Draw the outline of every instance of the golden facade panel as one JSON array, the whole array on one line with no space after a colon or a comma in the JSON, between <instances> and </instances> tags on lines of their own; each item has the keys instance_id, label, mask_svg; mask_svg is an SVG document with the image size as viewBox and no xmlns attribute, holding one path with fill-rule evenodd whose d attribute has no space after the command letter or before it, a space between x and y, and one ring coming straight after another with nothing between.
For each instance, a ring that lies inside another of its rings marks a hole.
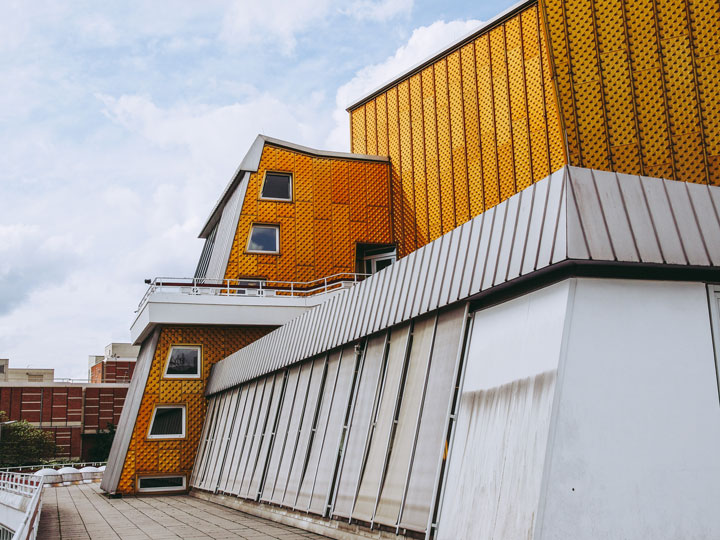
<instances>
[{"instance_id":1,"label":"golden facade panel","mask_svg":"<svg viewBox=\"0 0 720 540\"><path fill-rule=\"evenodd\" d=\"M263 150L258 171L251 174L228 264L225 279L232 279L253 277L282 281L310 281L343 272L355 272L355 243L392 243L390 225L389 168L387 163L356 160L313 157L297 151L266 145ZM246 252L247 239L253 222L279 225L280 254L266 255ZM293 174L293 202L258 200L260 186L266 172L276 170Z\"/></svg>"},{"instance_id":2,"label":"golden facade panel","mask_svg":"<svg viewBox=\"0 0 720 540\"><path fill-rule=\"evenodd\" d=\"M195 457L205 415L206 401L204 395L205 385L212 365L226 356L253 342L273 330L273 326L265 326L234 328L226 327L190 326L186 327L166 327L162 329L155 352L141 403L118 486L118 492L128 494L136 492L136 481L138 476L163 473L174 473L190 475ZM171 345L191 343L202 345L202 377L198 380L187 380L162 377ZM148 435L154 410L159 404L166 405L174 404L186 406L185 437L171 440L149 439Z\"/></svg>"},{"instance_id":3,"label":"golden facade panel","mask_svg":"<svg viewBox=\"0 0 720 540\"><path fill-rule=\"evenodd\" d=\"M403 256L445 233L561 167L566 161L557 102L550 69L549 52L537 5L531 5L486 30L471 40L448 52L420 71L412 74L350 111L352 152L377 154L391 156L392 235ZM387 149L381 141L381 126L387 126Z\"/></svg>"},{"instance_id":4,"label":"golden facade panel","mask_svg":"<svg viewBox=\"0 0 720 540\"><path fill-rule=\"evenodd\" d=\"M720 161L720 101L718 87L720 80L720 53L717 36L720 31L720 11L716 0L571 0L544 0L541 4L551 48L551 55L571 164L626 173L659 176L692 182L720 184L718 165Z\"/></svg>"}]
</instances>

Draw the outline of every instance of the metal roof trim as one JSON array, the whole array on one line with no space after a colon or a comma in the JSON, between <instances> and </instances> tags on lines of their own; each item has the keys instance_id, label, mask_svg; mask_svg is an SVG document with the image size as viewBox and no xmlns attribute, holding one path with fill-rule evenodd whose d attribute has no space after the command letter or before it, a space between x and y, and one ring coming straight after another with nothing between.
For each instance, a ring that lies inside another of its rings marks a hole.
<instances>
[{"instance_id":1,"label":"metal roof trim","mask_svg":"<svg viewBox=\"0 0 720 540\"><path fill-rule=\"evenodd\" d=\"M392 79L367 93L362 97L355 100L346 107L346 111L350 112L403 80L408 78L424 68L465 45L481 34L490 30L523 9L530 6L538 3L538 0L522 0L486 21L482 22L482 25L447 45L438 52L411 66Z\"/></svg>"},{"instance_id":2,"label":"metal roof trim","mask_svg":"<svg viewBox=\"0 0 720 540\"><path fill-rule=\"evenodd\" d=\"M657 251L662 253L662 264L698 268L720 267L720 187L690 184L657 178L636 176L566 166L360 283L275 330L263 338L232 354L213 366L205 394L212 395L257 377L336 348L404 321L505 285L515 279L529 276L570 260L630 264L658 264ZM385 284L402 280L397 295L383 296L377 293ZM335 321L336 327L327 325L326 321Z\"/></svg>"}]
</instances>

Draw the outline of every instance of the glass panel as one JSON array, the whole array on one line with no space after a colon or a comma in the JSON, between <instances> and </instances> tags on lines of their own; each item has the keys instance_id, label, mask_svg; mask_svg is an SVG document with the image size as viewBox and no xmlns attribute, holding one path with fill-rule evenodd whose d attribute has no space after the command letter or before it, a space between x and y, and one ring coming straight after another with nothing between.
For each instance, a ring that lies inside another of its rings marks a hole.
<instances>
[{"instance_id":1,"label":"glass panel","mask_svg":"<svg viewBox=\"0 0 720 540\"><path fill-rule=\"evenodd\" d=\"M368 522L372 520L383 475L395 417L399 393L399 388L405 364L406 351L409 335L410 323L406 323L391 330L390 345L385 379L381 401L377 416L377 423L373 433L364 473L352 517L358 520Z\"/></svg>"},{"instance_id":2,"label":"glass panel","mask_svg":"<svg viewBox=\"0 0 720 540\"><path fill-rule=\"evenodd\" d=\"M340 351L338 350L331 354L328 361L319 412L315 431L311 441L311 445L305 474L295 507L297 510L307 511L309 507L313 486L315 482L318 468L318 462L327 430L326 431L330 409L335 388L339 365Z\"/></svg>"},{"instance_id":3,"label":"glass panel","mask_svg":"<svg viewBox=\"0 0 720 540\"><path fill-rule=\"evenodd\" d=\"M331 487L338 461L343 429L348 410L350 398L352 394L354 378L357 361L354 344L349 344L342 350L335 392L333 396L324 440L318 463L318 468L312 494L310 511L324 516L329 500Z\"/></svg>"},{"instance_id":4,"label":"glass panel","mask_svg":"<svg viewBox=\"0 0 720 540\"><path fill-rule=\"evenodd\" d=\"M311 434L317 414L317 410L325 368L325 355L313 361L312 372L304 411L302 415L302 421L290 476L283 502L285 506L295 507L299 487L305 468ZM295 410L300 410L298 405Z\"/></svg>"},{"instance_id":5,"label":"glass panel","mask_svg":"<svg viewBox=\"0 0 720 540\"><path fill-rule=\"evenodd\" d=\"M182 437L184 432L183 427L183 407L156 407L152 428L151 426L150 436L163 436Z\"/></svg>"},{"instance_id":6,"label":"glass panel","mask_svg":"<svg viewBox=\"0 0 720 540\"><path fill-rule=\"evenodd\" d=\"M364 461L367 439L379 391L379 385L384 353L386 333L381 333L370 338L368 342L357 392L353 414L343 458L333 515L344 517L349 517L353 509L358 484Z\"/></svg>"},{"instance_id":7,"label":"glass panel","mask_svg":"<svg viewBox=\"0 0 720 540\"><path fill-rule=\"evenodd\" d=\"M397 522L414 444L418 417L424 389L428 362L433 340L436 315L428 316L416 319L414 329L405 382L402 391L402 399L387 469L375 518L375 522L394 527Z\"/></svg>"},{"instance_id":8,"label":"glass panel","mask_svg":"<svg viewBox=\"0 0 720 540\"><path fill-rule=\"evenodd\" d=\"M276 481L275 489L273 495L272 502L282 504L287 486L296 449L299 431L302 418L303 409L305 404L312 367L312 362L306 362L301 367L300 374L294 401L291 410L291 416L286 439L285 446Z\"/></svg>"},{"instance_id":9,"label":"glass panel","mask_svg":"<svg viewBox=\"0 0 720 540\"><path fill-rule=\"evenodd\" d=\"M168 361L166 372L166 376L176 376L185 377L198 376L200 369L200 347L181 347L173 346Z\"/></svg>"},{"instance_id":10,"label":"glass panel","mask_svg":"<svg viewBox=\"0 0 720 540\"><path fill-rule=\"evenodd\" d=\"M288 378L283 398L279 421L272 443L271 457L264 486L263 485L262 500L268 501L272 498L275 486L279 466L283 453L292 409L300 370L299 366L293 366L288 373Z\"/></svg>"},{"instance_id":11,"label":"glass panel","mask_svg":"<svg viewBox=\"0 0 720 540\"><path fill-rule=\"evenodd\" d=\"M406 497L400 523L401 527L421 532L426 530L437 479L437 469L445 449L446 425L448 418L450 401L454 393L455 383L455 367L464 327L464 305L439 314L426 391Z\"/></svg>"},{"instance_id":12,"label":"glass panel","mask_svg":"<svg viewBox=\"0 0 720 540\"><path fill-rule=\"evenodd\" d=\"M264 181L261 198L267 198L288 200L292 200L291 189L291 177L289 174L267 173Z\"/></svg>"},{"instance_id":13,"label":"glass panel","mask_svg":"<svg viewBox=\"0 0 720 540\"><path fill-rule=\"evenodd\" d=\"M248 251L278 252L278 228L273 226L263 226L255 225L252 227L250 241L248 247Z\"/></svg>"}]
</instances>

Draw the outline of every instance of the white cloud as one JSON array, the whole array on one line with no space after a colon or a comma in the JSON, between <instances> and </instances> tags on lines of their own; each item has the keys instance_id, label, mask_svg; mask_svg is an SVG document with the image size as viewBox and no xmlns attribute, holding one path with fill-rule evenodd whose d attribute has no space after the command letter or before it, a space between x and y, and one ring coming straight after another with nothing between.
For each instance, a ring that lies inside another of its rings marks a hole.
<instances>
[{"instance_id":1,"label":"white cloud","mask_svg":"<svg viewBox=\"0 0 720 540\"><path fill-rule=\"evenodd\" d=\"M414 4L414 0L356 0L343 12L359 20L368 20L380 22L387 21L398 16L410 14Z\"/></svg>"},{"instance_id":2,"label":"white cloud","mask_svg":"<svg viewBox=\"0 0 720 540\"><path fill-rule=\"evenodd\" d=\"M336 94L336 108L333 114L335 125L326 142L327 146L334 149L346 149L350 148L347 107L355 101L401 74L413 66L440 51L448 45L480 26L483 21L475 20L456 20L451 22L437 21L428 26L420 27L414 30L407 43L398 48L394 54L382 62L368 66L358 71L352 79L340 87Z\"/></svg>"}]
</instances>

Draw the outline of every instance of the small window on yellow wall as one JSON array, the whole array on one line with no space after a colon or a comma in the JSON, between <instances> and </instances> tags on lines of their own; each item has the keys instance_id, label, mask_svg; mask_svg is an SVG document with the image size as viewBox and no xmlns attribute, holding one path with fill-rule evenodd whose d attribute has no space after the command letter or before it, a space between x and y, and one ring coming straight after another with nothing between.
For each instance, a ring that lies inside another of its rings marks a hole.
<instances>
[{"instance_id":1,"label":"small window on yellow wall","mask_svg":"<svg viewBox=\"0 0 720 540\"><path fill-rule=\"evenodd\" d=\"M254 253L264 253L275 254L279 253L279 227L275 225L252 225L248 241L247 252Z\"/></svg>"},{"instance_id":2,"label":"small window on yellow wall","mask_svg":"<svg viewBox=\"0 0 720 540\"><path fill-rule=\"evenodd\" d=\"M202 350L200 346L194 345L173 345L170 350L166 364L165 375L166 378L198 378L201 376Z\"/></svg>"},{"instance_id":3,"label":"small window on yellow wall","mask_svg":"<svg viewBox=\"0 0 720 540\"><path fill-rule=\"evenodd\" d=\"M280 201L292 201L292 175L288 173L267 172L264 179L261 191L261 199Z\"/></svg>"},{"instance_id":4,"label":"small window on yellow wall","mask_svg":"<svg viewBox=\"0 0 720 540\"><path fill-rule=\"evenodd\" d=\"M158 405L154 410L149 432L148 438L153 439L171 439L184 438L185 434L186 414L184 405Z\"/></svg>"}]
</instances>

